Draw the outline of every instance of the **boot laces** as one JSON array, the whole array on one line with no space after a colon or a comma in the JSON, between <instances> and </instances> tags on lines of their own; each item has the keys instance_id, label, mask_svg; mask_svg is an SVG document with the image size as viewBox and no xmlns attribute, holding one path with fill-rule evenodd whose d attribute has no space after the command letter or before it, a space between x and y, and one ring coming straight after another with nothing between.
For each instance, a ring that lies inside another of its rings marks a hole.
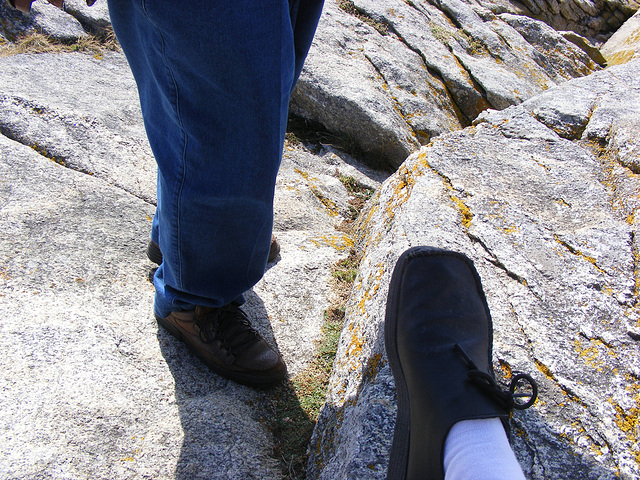
<instances>
[{"instance_id":1,"label":"boot laces","mask_svg":"<svg viewBox=\"0 0 640 480\"><path fill-rule=\"evenodd\" d=\"M198 328L198 336L203 343L211 343L215 340L219 341L222 348L232 355L237 356L256 342L260 340L260 336L252 327L246 315L241 309L234 305L229 305L214 310L200 317L196 317L196 324Z\"/></svg>"},{"instance_id":2,"label":"boot laces","mask_svg":"<svg viewBox=\"0 0 640 480\"><path fill-rule=\"evenodd\" d=\"M467 373L469 379L480 388L498 404L502 408L508 410L516 409L521 410L527 409L535 403L538 393L538 387L536 382L530 375L523 373L519 373L513 376L509 385L505 391L496 381L493 375L478 369L476 365L464 351L460 345L456 344L454 348L463 358L469 369Z\"/></svg>"}]
</instances>

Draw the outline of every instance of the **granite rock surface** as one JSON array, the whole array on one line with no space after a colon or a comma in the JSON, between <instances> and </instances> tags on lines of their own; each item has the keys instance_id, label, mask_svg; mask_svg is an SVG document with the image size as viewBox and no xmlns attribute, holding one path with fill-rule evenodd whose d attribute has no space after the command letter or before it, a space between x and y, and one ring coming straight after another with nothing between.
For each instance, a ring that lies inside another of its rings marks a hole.
<instances>
[{"instance_id":1,"label":"granite rock surface","mask_svg":"<svg viewBox=\"0 0 640 480\"><path fill-rule=\"evenodd\" d=\"M559 31L571 31L596 40L605 38L620 27L640 6L636 0L526 0L521 3L517 2L498 0L477 0L477 3L497 13L508 12L540 19Z\"/></svg>"},{"instance_id":2,"label":"granite rock surface","mask_svg":"<svg viewBox=\"0 0 640 480\"><path fill-rule=\"evenodd\" d=\"M429 245L464 253L476 262L494 321L494 371L504 383L516 372L530 372L541 386L539 400L531 409L513 414L511 442L528 479L632 479L640 477L638 414L640 407L640 311L638 307L639 264L638 217L640 187L637 140L640 136L640 64L636 61L576 79L503 111L487 110L468 128L441 136L411 156L382 187L361 216L359 244L363 257L348 307L327 398L309 449L308 479L385 479L396 411L394 382L385 354L383 328L388 283L397 258L407 247Z\"/></svg>"},{"instance_id":3,"label":"granite rock surface","mask_svg":"<svg viewBox=\"0 0 640 480\"><path fill-rule=\"evenodd\" d=\"M343 221L352 217L351 196L339 178L346 176L380 192L360 220L357 244L363 256L326 405L310 448L309 479L384 478L395 413L394 384L385 360L381 331L388 278L396 258L411 245L428 244L462 251L474 259L484 283L496 326L495 369L503 381L518 370L533 372L543 389L534 409L514 416L514 446L528 478L640 478L638 427L639 396L638 223L640 156L638 62L599 71L605 61L596 46L639 7L631 0L553 3L444 0L429 2L328 0L316 41L292 104L292 111L358 146L361 160L400 168L381 188L386 175L331 146L287 141L276 188L274 229L283 251L247 297L246 309L257 328L282 352L292 376L304 372L314 357L325 311L333 301L331 266L346 257L355 240L345 233ZM213 375L176 340L157 328L152 314L153 287L145 280L151 264L143 257L155 204L155 164L145 136L134 83L122 53L19 55L0 59L0 292L3 403L0 407L0 478L230 478L287 478L272 427L273 392L248 389ZM68 0L65 13L39 1L29 16L10 10L0 1L1 41L11 42L24 33L43 32L61 41L108 31L109 19L104 0L89 9L82 0Z\"/></svg>"},{"instance_id":4,"label":"granite rock surface","mask_svg":"<svg viewBox=\"0 0 640 480\"><path fill-rule=\"evenodd\" d=\"M640 13L636 12L636 14L624 23L608 40L601 48L601 52L606 59L609 65L621 64L640 57Z\"/></svg>"},{"instance_id":5,"label":"granite rock surface","mask_svg":"<svg viewBox=\"0 0 640 480\"><path fill-rule=\"evenodd\" d=\"M59 42L66 43L72 43L86 36L89 32L94 34L103 35L109 31L111 24L106 0L97 1L92 7L87 7L85 0L66 0L63 11L43 0L32 2L31 11L27 14L11 8L5 1L0 2L0 43L17 41L21 37L35 33L43 34Z\"/></svg>"},{"instance_id":6,"label":"granite rock surface","mask_svg":"<svg viewBox=\"0 0 640 480\"><path fill-rule=\"evenodd\" d=\"M540 20L506 11L496 13L471 1L459 0L442 0L435 2L407 2L400 0L355 0L326 3L312 49L293 97L291 109L294 114L319 122L330 131L347 135L373 162L389 164L396 169L407 155L436 136L468 125L486 108L502 109L521 102L557 84L595 71L600 67L586 51Z\"/></svg>"},{"instance_id":7,"label":"granite rock surface","mask_svg":"<svg viewBox=\"0 0 640 480\"><path fill-rule=\"evenodd\" d=\"M210 479L283 478L282 459L278 454L270 416L275 393L241 386L211 373L178 341L157 327L152 312L153 288L146 278L152 265L144 256L155 206L155 163L145 138L134 82L122 54L114 53L99 59L87 54L23 55L0 59L0 245L0 335L2 404L0 408L0 478L93 479L97 478ZM291 377L303 371L314 357L326 307L332 302L331 266L348 254L352 241L339 226L349 215L350 195L338 178L342 175L375 189L385 176L328 147L312 152L299 143L287 143L277 186L275 232L281 245L281 256L269 267L262 281L248 293L245 308L257 329L284 355Z\"/></svg>"},{"instance_id":8,"label":"granite rock surface","mask_svg":"<svg viewBox=\"0 0 640 480\"><path fill-rule=\"evenodd\" d=\"M486 108L502 109L521 102L559 83L596 71L606 62L596 47L601 42L593 37L605 38L639 8L635 0L551 2L546 8L533 2L527 5L496 1L456 0L436 0L417 2L398 0L328 0L305 68L292 99L291 112L318 125L355 146L370 164L397 168L409 154L441 133L454 131L470 124ZM30 32L40 32L67 43L91 32L105 35L110 24L106 1L100 0L92 7L87 7L83 0L69 0L63 12L43 1L33 3L32 13L28 15L13 11L0 3L3 38L9 42ZM588 31L577 27L586 23L591 22Z\"/></svg>"}]
</instances>

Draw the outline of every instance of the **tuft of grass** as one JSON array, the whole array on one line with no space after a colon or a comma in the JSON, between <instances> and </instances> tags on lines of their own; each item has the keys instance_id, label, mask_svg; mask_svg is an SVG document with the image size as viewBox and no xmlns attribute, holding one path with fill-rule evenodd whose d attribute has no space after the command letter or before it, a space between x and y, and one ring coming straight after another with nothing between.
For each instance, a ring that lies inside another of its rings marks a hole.
<instances>
[{"instance_id":1,"label":"tuft of grass","mask_svg":"<svg viewBox=\"0 0 640 480\"><path fill-rule=\"evenodd\" d=\"M339 179L344 186L351 195L367 200L370 199L373 194L374 190L372 188L365 186L360 183L353 177L344 175L340 175Z\"/></svg>"},{"instance_id":2,"label":"tuft of grass","mask_svg":"<svg viewBox=\"0 0 640 480\"><path fill-rule=\"evenodd\" d=\"M300 145L302 144L302 140L293 132L289 131L285 133L285 143L293 146Z\"/></svg>"},{"instance_id":3,"label":"tuft of grass","mask_svg":"<svg viewBox=\"0 0 640 480\"><path fill-rule=\"evenodd\" d=\"M343 284L348 284L348 288L353 283L357 275L359 263L359 259L356 254L355 250L351 249L348 257L336 263L336 264L332 270L332 276L339 282Z\"/></svg>"},{"instance_id":4,"label":"tuft of grass","mask_svg":"<svg viewBox=\"0 0 640 480\"><path fill-rule=\"evenodd\" d=\"M361 10L357 8L354 4L352 0L338 0L338 7L347 13L356 17L360 20L369 25L375 29L382 35L388 35L389 31L389 27L387 24L374 19Z\"/></svg>"},{"instance_id":5,"label":"tuft of grass","mask_svg":"<svg viewBox=\"0 0 640 480\"><path fill-rule=\"evenodd\" d=\"M7 42L0 45L0 57L6 57L19 54L30 53L60 53L63 51L60 45L53 43L47 35L36 33L17 39L14 43Z\"/></svg>"},{"instance_id":6,"label":"tuft of grass","mask_svg":"<svg viewBox=\"0 0 640 480\"><path fill-rule=\"evenodd\" d=\"M367 201L370 199L373 194L374 190L361 184L354 178L350 176L340 175L339 173L339 179L343 185L344 185L351 197L349 201L350 206L349 210L350 214L350 221L354 221L357 217Z\"/></svg>"},{"instance_id":7,"label":"tuft of grass","mask_svg":"<svg viewBox=\"0 0 640 480\"><path fill-rule=\"evenodd\" d=\"M444 27L435 23L432 21L429 22L430 30L433 36L442 43L447 43L453 35L451 32Z\"/></svg>"},{"instance_id":8,"label":"tuft of grass","mask_svg":"<svg viewBox=\"0 0 640 480\"><path fill-rule=\"evenodd\" d=\"M332 270L335 281L333 287L336 299L333 305L324 312L321 336L316 346L315 357L309 366L274 391L270 415L270 426L276 440L275 445L274 456L280 459L285 480L304 480L306 472L307 449L315 425L325 401L330 376L345 318L345 307L351 287L356 275L359 262L355 249L351 249L348 257L336 263Z\"/></svg>"},{"instance_id":9,"label":"tuft of grass","mask_svg":"<svg viewBox=\"0 0 640 480\"><path fill-rule=\"evenodd\" d=\"M458 30L459 37L465 40L467 44L466 50L470 53L476 55L482 55L487 53L486 48L483 43L479 40L473 37L467 32L463 30Z\"/></svg>"},{"instance_id":10,"label":"tuft of grass","mask_svg":"<svg viewBox=\"0 0 640 480\"><path fill-rule=\"evenodd\" d=\"M285 480L304 480L306 475L307 450L312 433L325 401L331 373L345 319L346 304L358 270L360 259L355 249L351 248L347 257L337 262L332 268L332 288L334 296L333 303L324 313L321 337L317 343L315 356L309 366L275 390L270 411L270 424L275 440L274 456L280 459ZM358 214L365 202L372 196L373 190L360 184L352 177L337 174L350 195L362 201L354 206ZM351 225L345 225L345 233L352 235Z\"/></svg>"},{"instance_id":11,"label":"tuft of grass","mask_svg":"<svg viewBox=\"0 0 640 480\"><path fill-rule=\"evenodd\" d=\"M476 55L481 55L486 53L486 48L481 41L471 36L469 33L462 29L457 29L453 31L446 28L433 22L429 23L431 34L442 43L448 45L454 38L460 42L469 53Z\"/></svg>"},{"instance_id":12,"label":"tuft of grass","mask_svg":"<svg viewBox=\"0 0 640 480\"><path fill-rule=\"evenodd\" d=\"M315 358L307 368L276 389L271 405L271 429L276 440L274 456L281 460L283 472L287 480L304 480L306 471L307 449L315 425L325 400L328 383L344 319L344 307L337 306L325 311L321 338L318 344Z\"/></svg>"},{"instance_id":13,"label":"tuft of grass","mask_svg":"<svg viewBox=\"0 0 640 480\"><path fill-rule=\"evenodd\" d=\"M60 53L78 52L91 53L97 58L101 58L105 51L119 51L119 45L112 30L108 29L105 33L97 34L92 34L82 37L71 43L67 43L59 41L49 36L39 33L34 33L17 38L15 42L7 42L0 45L0 58L21 54Z\"/></svg>"},{"instance_id":14,"label":"tuft of grass","mask_svg":"<svg viewBox=\"0 0 640 480\"><path fill-rule=\"evenodd\" d=\"M294 390L300 394L300 406L315 424L325 400L328 383L336 353L339 339L344 321L344 307L332 307L324 313L324 324L322 328L322 336L317 346L316 357L310 367L296 376L292 380Z\"/></svg>"},{"instance_id":15,"label":"tuft of grass","mask_svg":"<svg viewBox=\"0 0 640 480\"><path fill-rule=\"evenodd\" d=\"M275 440L273 456L280 459L284 477L288 480L303 480L305 476L307 454L306 450L314 428L315 422L303 408L299 399L300 391L295 388L294 381L290 380L275 388L271 403L269 424Z\"/></svg>"}]
</instances>

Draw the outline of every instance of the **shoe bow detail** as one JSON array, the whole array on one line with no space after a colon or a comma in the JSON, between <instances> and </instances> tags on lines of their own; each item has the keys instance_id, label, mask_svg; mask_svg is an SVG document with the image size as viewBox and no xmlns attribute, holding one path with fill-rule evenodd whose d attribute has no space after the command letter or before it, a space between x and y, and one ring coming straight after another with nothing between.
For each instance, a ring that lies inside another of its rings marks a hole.
<instances>
[{"instance_id":1,"label":"shoe bow detail","mask_svg":"<svg viewBox=\"0 0 640 480\"><path fill-rule=\"evenodd\" d=\"M534 379L529 375L524 373L520 373L513 376L507 390L500 387L492 375L486 372L480 371L475 364L464 351L460 345L455 344L454 348L463 358L469 369L467 374L469 379L480 388L498 404L502 408L508 410L516 409L521 410L527 409L535 403L538 393L538 386Z\"/></svg>"}]
</instances>

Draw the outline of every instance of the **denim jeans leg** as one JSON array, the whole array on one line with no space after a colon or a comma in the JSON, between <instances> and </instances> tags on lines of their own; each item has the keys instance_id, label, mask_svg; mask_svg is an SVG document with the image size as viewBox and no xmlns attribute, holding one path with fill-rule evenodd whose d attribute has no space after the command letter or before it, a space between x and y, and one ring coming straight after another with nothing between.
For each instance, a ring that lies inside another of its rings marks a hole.
<instances>
[{"instance_id":1,"label":"denim jeans leg","mask_svg":"<svg viewBox=\"0 0 640 480\"><path fill-rule=\"evenodd\" d=\"M292 90L300 75L308 52L313 40L313 39L323 7L324 0L290 0L290 13L293 30L295 55L294 76L294 81L292 85Z\"/></svg>"},{"instance_id":2,"label":"denim jeans leg","mask_svg":"<svg viewBox=\"0 0 640 480\"><path fill-rule=\"evenodd\" d=\"M155 312L165 318L170 311L192 308L196 305L223 306L237 299L263 276L269 249L273 216L273 194L285 130L289 97L296 74L296 50L290 3L286 0L187 0L177 3L172 0L108 0L112 23L136 78L147 134L158 165L158 204L153 230L163 254L163 262L153 279L156 289Z\"/></svg>"}]
</instances>

